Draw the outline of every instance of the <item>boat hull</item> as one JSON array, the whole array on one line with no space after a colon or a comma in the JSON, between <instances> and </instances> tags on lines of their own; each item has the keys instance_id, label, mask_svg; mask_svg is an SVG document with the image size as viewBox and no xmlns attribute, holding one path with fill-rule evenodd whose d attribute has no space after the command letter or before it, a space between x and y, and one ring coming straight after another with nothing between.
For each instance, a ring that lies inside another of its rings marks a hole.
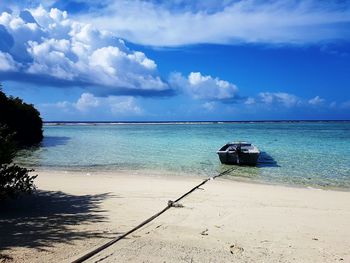
<instances>
[{"instance_id":1,"label":"boat hull","mask_svg":"<svg viewBox=\"0 0 350 263\"><path fill-rule=\"evenodd\" d=\"M217 153L222 164L229 164L246 165L255 166L257 163L259 156L260 152L257 147L250 143L244 142L231 142L233 143L228 143L221 147L217 152Z\"/></svg>"},{"instance_id":2,"label":"boat hull","mask_svg":"<svg viewBox=\"0 0 350 263\"><path fill-rule=\"evenodd\" d=\"M244 153L238 154L234 152L229 152L225 151L223 152L218 152L219 157L220 161L222 164L239 165L246 165L255 166L257 163L259 157L259 153Z\"/></svg>"}]
</instances>

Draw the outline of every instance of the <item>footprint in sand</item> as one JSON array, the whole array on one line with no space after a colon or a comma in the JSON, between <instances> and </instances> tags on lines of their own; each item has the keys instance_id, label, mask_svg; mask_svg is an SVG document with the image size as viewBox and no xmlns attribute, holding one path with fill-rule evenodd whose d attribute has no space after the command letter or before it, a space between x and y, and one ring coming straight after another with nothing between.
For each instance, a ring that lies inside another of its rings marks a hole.
<instances>
[{"instance_id":1,"label":"footprint in sand","mask_svg":"<svg viewBox=\"0 0 350 263\"><path fill-rule=\"evenodd\" d=\"M202 234L200 235L207 236L208 234L208 229L206 229L200 233Z\"/></svg>"},{"instance_id":2,"label":"footprint in sand","mask_svg":"<svg viewBox=\"0 0 350 263\"><path fill-rule=\"evenodd\" d=\"M230 253L233 254L242 254L244 252L244 248L241 247L235 244L234 244L230 246Z\"/></svg>"}]
</instances>

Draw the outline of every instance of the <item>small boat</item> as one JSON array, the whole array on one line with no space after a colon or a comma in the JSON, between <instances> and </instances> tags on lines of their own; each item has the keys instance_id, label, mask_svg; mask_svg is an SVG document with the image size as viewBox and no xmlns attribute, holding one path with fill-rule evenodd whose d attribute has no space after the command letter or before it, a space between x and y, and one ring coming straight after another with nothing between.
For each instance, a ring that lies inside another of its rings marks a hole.
<instances>
[{"instance_id":1,"label":"small boat","mask_svg":"<svg viewBox=\"0 0 350 263\"><path fill-rule=\"evenodd\" d=\"M254 145L250 143L246 142L232 142L226 144L220 148L217 152L219 156L221 163L225 164L229 164L248 165L255 166L257 163L259 156L260 152L258 148Z\"/></svg>"}]
</instances>

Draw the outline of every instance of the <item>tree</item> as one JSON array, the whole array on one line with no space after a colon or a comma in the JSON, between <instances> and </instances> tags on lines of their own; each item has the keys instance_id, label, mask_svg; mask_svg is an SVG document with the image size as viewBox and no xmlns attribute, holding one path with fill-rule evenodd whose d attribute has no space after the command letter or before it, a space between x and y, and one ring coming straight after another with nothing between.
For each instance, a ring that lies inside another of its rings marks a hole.
<instances>
[{"instance_id":1,"label":"tree","mask_svg":"<svg viewBox=\"0 0 350 263\"><path fill-rule=\"evenodd\" d=\"M20 167L12 162L17 150L16 145L13 139L15 137L14 134L10 134L8 130L5 126L0 126L0 200L4 199L8 197L14 197L20 193L31 193L35 189L34 180L37 176L32 176L28 173L34 171L24 168Z\"/></svg>"},{"instance_id":2,"label":"tree","mask_svg":"<svg viewBox=\"0 0 350 263\"><path fill-rule=\"evenodd\" d=\"M11 96L7 97L0 87L0 124L6 125L9 131L10 132L15 134L13 139L17 142L19 146L26 146L36 144L40 142L43 138L42 124L42 120L39 113L32 104L28 104L24 102L18 97L15 98Z\"/></svg>"},{"instance_id":3,"label":"tree","mask_svg":"<svg viewBox=\"0 0 350 263\"><path fill-rule=\"evenodd\" d=\"M14 197L20 193L30 193L35 189L34 180L37 176L28 175L34 170L23 168L13 163L13 160L19 147L27 146L39 143L43 139L42 122L39 112L35 109L33 105L25 103L19 98L7 97L1 89L1 83L0 86L0 200L9 197Z\"/></svg>"}]
</instances>

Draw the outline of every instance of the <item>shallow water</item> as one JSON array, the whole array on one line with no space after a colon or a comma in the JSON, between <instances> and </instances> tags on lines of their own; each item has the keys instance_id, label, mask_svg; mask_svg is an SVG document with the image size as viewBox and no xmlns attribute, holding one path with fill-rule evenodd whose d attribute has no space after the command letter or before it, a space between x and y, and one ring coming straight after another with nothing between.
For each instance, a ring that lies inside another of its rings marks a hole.
<instances>
[{"instance_id":1,"label":"shallow water","mask_svg":"<svg viewBox=\"0 0 350 263\"><path fill-rule=\"evenodd\" d=\"M22 151L16 161L29 167L72 170L153 170L183 174L196 174L205 176L212 175L225 170L230 167L220 164L216 151L227 141L244 140L254 143L262 152L257 167L240 167L229 176L245 177L263 182L294 184L316 186L350 188L350 122L282 122L272 123L225 123L195 124L134 124L112 125L74 125L44 126L44 132L45 138L41 146L27 150Z\"/></svg>"}]
</instances>

